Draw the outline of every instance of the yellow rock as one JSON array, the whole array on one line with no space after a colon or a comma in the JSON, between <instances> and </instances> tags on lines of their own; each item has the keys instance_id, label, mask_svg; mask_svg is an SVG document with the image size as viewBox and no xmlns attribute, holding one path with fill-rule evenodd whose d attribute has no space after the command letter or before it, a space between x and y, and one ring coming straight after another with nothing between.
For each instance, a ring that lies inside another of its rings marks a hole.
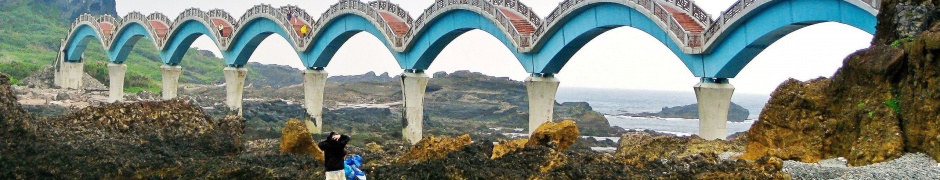
<instances>
[{"instance_id":1,"label":"yellow rock","mask_svg":"<svg viewBox=\"0 0 940 180\"><path fill-rule=\"evenodd\" d=\"M557 150L557 151L562 152L566 151L579 137L580 133L574 121L570 120L565 120L559 123L547 122L541 125L535 130L526 144L526 146L539 145L547 146Z\"/></svg>"},{"instance_id":2,"label":"yellow rock","mask_svg":"<svg viewBox=\"0 0 940 180\"><path fill-rule=\"evenodd\" d=\"M304 123L296 119L290 119L282 130L282 135L280 144L281 154L288 153L298 155L309 155L320 161L324 161L324 152L318 148L312 137L312 134L308 132Z\"/></svg>"},{"instance_id":3,"label":"yellow rock","mask_svg":"<svg viewBox=\"0 0 940 180\"><path fill-rule=\"evenodd\" d=\"M413 146L401 157L396 161L400 163L411 162L422 162L430 160L442 158L453 152L461 149L470 144L472 140L469 135L465 134L456 138L452 138L445 136L439 137L429 136L423 139Z\"/></svg>"},{"instance_id":4,"label":"yellow rock","mask_svg":"<svg viewBox=\"0 0 940 180\"><path fill-rule=\"evenodd\" d=\"M495 145L492 152L491 159L496 159L501 157L511 152L524 148L528 141L528 139L515 139L517 140L512 140L502 141Z\"/></svg>"}]
</instances>

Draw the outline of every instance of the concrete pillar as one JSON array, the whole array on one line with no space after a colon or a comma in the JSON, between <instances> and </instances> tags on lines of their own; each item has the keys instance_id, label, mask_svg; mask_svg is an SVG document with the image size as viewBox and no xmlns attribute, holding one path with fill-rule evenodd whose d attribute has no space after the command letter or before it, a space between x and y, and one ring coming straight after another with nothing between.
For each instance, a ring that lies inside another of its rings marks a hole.
<instances>
[{"instance_id":1,"label":"concrete pillar","mask_svg":"<svg viewBox=\"0 0 940 180\"><path fill-rule=\"evenodd\" d=\"M55 84L61 88L68 89L81 89L83 76L84 74L83 70L84 66L83 62L64 62L60 64L60 70L55 73Z\"/></svg>"},{"instance_id":2,"label":"concrete pillar","mask_svg":"<svg viewBox=\"0 0 940 180\"><path fill-rule=\"evenodd\" d=\"M699 124L699 136L704 139L709 140L720 139L725 140L727 136L727 118L729 111L730 104L734 89L732 85L728 83L727 79L720 79L714 80L710 78L705 78L702 82L695 85L694 89L697 97L700 123Z\"/></svg>"},{"instance_id":3,"label":"concrete pillar","mask_svg":"<svg viewBox=\"0 0 940 180\"><path fill-rule=\"evenodd\" d=\"M560 83L555 77L530 77L525 80L525 86L526 86L529 104L529 134L531 134L542 124L546 122L551 122L553 118L553 110L555 103L555 98L558 87Z\"/></svg>"},{"instance_id":4,"label":"concrete pillar","mask_svg":"<svg viewBox=\"0 0 940 180\"><path fill-rule=\"evenodd\" d=\"M181 66L174 66L165 65L161 66L162 74L162 100L169 100L178 97L178 81L181 74L182 70Z\"/></svg>"},{"instance_id":5,"label":"concrete pillar","mask_svg":"<svg viewBox=\"0 0 940 180\"><path fill-rule=\"evenodd\" d=\"M124 83L127 66L126 64L120 64L108 63L109 75L109 95L108 102L112 103L117 102L123 101L124 91Z\"/></svg>"},{"instance_id":6,"label":"concrete pillar","mask_svg":"<svg viewBox=\"0 0 940 180\"><path fill-rule=\"evenodd\" d=\"M403 96L403 102L404 108L402 116L403 128L402 132L403 138L412 144L415 144L422 139L423 121L423 98L424 98L429 77L425 74L421 72L414 73L410 72L406 72L401 75L401 79Z\"/></svg>"},{"instance_id":7,"label":"concrete pillar","mask_svg":"<svg viewBox=\"0 0 940 180\"><path fill-rule=\"evenodd\" d=\"M305 99L304 104L307 113L310 120L305 121L308 131L315 134L322 133L322 115L324 91L328 74L325 70L306 70L303 75L304 77L304 91Z\"/></svg>"},{"instance_id":8,"label":"concrete pillar","mask_svg":"<svg viewBox=\"0 0 940 180\"><path fill-rule=\"evenodd\" d=\"M225 77L226 83L226 103L227 107L231 110L237 111L238 115L242 115L242 105L244 86L245 79L248 73L247 68L226 67L223 71Z\"/></svg>"}]
</instances>

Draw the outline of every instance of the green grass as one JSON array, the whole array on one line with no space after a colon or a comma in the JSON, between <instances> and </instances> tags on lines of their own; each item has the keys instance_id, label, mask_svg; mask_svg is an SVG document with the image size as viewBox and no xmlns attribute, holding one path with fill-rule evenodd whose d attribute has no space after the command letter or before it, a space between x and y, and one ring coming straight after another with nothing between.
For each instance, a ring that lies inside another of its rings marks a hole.
<instances>
[{"instance_id":1,"label":"green grass","mask_svg":"<svg viewBox=\"0 0 940 180\"><path fill-rule=\"evenodd\" d=\"M40 1L13 1L0 6L0 72L8 74L15 80L23 79L44 66L52 65L61 40L65 38L69 24L63 23L72 21L59 18L59 8L49 6ZM162 64L156 49L151 41L142 39L136 45L125 62L128 66L128 70L125 76L125 91L133 93L145 90L159 92L162 78L160 67ZM193 83L204 84L221 82L224 62L217 58L205 56L198 53L194 49L190 49L181 62L184 72L180 79L182 83ZM102 46L96 41L92 41L85 52L85 71L100 82L108 84L108 58ZM19 80L13 83L20 84Z\"/></svg>"}]
</instances>

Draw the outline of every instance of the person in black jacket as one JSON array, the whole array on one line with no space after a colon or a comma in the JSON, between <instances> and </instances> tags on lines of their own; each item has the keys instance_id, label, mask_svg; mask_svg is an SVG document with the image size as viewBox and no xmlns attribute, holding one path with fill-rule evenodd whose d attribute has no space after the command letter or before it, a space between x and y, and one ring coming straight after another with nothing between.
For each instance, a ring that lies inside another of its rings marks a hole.
<instances>
[{"instance_id":1,"label":"person in black jacket","mask_svg":"<svg viewBox=\"0 0 940 180\"><path fill-rule=\"evenodd\" d=\"M326 180L346 180L344 168L344 159L346 155L345 147L350 140L350 136L338 134L334 132L330 132L326 139L318 144L319 148L324 151L325 162Z\"/></svg>"}]
</instances>

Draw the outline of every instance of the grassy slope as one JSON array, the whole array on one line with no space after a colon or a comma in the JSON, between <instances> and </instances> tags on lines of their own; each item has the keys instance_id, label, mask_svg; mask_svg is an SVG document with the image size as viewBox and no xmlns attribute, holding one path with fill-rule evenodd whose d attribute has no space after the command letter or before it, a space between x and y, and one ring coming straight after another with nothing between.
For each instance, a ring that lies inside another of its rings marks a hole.
<instances>
[{"instance_id":1,"label":"grassy slope","mask_svg":"<svg viewBox=\"0 0 940 180\"><path fill-rule=\"evenodd\" d=\"M64 23L58 16L60 11L56 8L49 6L37 1L26 1L3 4L0 8L0 72L11 74L15 84L17 79L22 79L44 66L51 65L55 58L60 39L64 39L69 25ZM129 67L125 78L125 91L134 92L145 90L156 92L160 91L161 72L159 68L162 64L153 43L147 40L142 40L137 43L133 51L125 62ZM181 83L197 83L201 84L221 82L224 63L218 58L204 56L191 49L184 58L181 64L184 68L184 73L180 79ZM103 83L107 84L107 67L108 59L100 43L93 41L88 45L85 54L85 71Z\"/></svg>"}]
</instances>

